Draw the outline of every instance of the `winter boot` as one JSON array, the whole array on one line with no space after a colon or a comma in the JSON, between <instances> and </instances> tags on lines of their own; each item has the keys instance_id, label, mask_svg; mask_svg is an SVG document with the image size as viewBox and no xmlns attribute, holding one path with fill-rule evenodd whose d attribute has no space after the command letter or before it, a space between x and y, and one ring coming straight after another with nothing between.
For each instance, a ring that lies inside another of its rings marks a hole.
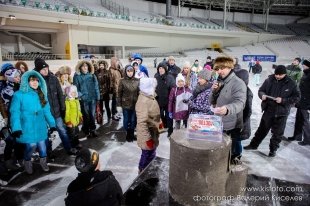
<instances>
[{"instance_id":1,"label":"winter boot","mask_svg":"<svg viewBox=\"0 0 310 206\"><path fill-rule=\"evenodd\" d=\"M26 174L30 174L30 176L33 172L33 168L31 160L29 161L24 161L24 163L25 171L28 173Z\"/></svg>"},{"instance_id":2,"label":"winter boot","mask_svg":"<svg viewBox=\"0 0 310 206\"><path fill-rule=\"evenodd\" d=\"M128 142L132 142L133 141L131 135L131 129L127 129L126 138L127 143Z\"/></svg>"},{"instance_id":3,"label":"winter boot","mask_svg":"<svg viewBox=\"0 0 310 206\"><path fill-rule=\"evenodd\" d=\"M134 135L134 129L129 129L130 133L130 138L132 142L136 140L137 140Z\"/></svg>"},{"instance_id":4,"label":"winter boot","mask_svg":"<svg viewBox=\"0 0 310 206\"><path fill-rule=\"evenodd\" d=\"M8 169L6 170L15 171L19 169L19 167L15 164L14 164L13 160L9 159L11 160L6 160L5 163L5 167Z\"/></svg>"},{"instance_id":5,"label":"winter boot","mask_svg":"<svg viewBox=\"0 0 310 206\"><path fill-rule=\"evenodd\" d=\"M42 169L44 172L48 172L49 170L49 168L47 164L47 158L46 157L44 158L40 158L40 164L42 168Z\"/></svg>"}]
</instances>

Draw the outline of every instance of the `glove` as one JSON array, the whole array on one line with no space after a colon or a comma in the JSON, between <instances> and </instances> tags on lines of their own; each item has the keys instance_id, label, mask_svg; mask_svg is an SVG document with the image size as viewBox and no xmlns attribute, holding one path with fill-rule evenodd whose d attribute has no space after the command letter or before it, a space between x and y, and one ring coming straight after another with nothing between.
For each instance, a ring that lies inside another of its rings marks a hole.
<instances>
[{"instance_id":1,"label":"glove","mask_svg":"<svg viewBox=\"0 0 310 206\"><path fill-rule=\"evenodd\" d=\"M54 131L57 131L56 127L52 127L49 129L52 134Z\"/></svg>"},{"instance_id":2,"label":"glove","mask_svg":"<svg viewBox=\"0 0 310 206\"><path fill-rule=\"evenodd\" d=\"M63 119L65 118L65 110L62 110L61 113L62 120Z\"/></svg>"},{"instance_id":3,"label":"glove","mask_svg":"<svg viewBox=\"0 0 310 206\"><path fill-rule=\"evenodd\" d=\"M170 119L173 119L173 113L171 112L170 111L168 115Z\"/></svg>"},{"instance_id":4,"label":"glove","mask_svg":"<svg viewBox=\"0 0 310 206\"><path fill-rule=\"evenodd\" d=\"M20 130L18 130L14 132L13 131L12 136L16 138L20 138L21 134L22 136L22 131Z\"/></svg>"},{"instance_id":5,"label":"glove","mask_svg":"<svg viewBox=\"0 0 310 206\"><path fill-rule=\"evenodd\" d=\"M151 139L147 141L146 140L146 144L148 148L153 149L154 147L154 143L153 139Z\"/></svg>"}]
</instances>

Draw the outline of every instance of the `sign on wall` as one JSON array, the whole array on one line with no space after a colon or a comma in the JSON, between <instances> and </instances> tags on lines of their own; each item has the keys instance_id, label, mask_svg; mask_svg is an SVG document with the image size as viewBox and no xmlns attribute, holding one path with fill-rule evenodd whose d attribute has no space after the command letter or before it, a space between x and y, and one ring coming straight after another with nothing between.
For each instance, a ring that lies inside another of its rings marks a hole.
<instances>
[{"instance_id":1,"label":"sign on wall","mask_svg":"<svg viewBox=\"0 0 310 206\"><path fill-rule=\"evenodd\" d=\"M253 59L254 61L267 62L276 62L276 55L243 55L243 61L251 61Z\"/></svg>"}]
</instances>

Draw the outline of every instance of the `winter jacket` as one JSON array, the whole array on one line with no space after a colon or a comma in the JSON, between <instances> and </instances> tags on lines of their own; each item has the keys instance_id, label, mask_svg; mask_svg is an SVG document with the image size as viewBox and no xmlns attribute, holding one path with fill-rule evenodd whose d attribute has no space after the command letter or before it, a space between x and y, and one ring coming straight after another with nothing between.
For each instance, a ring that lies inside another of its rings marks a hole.
<instances>
[{"instance_id":1,"label":"winter jacket","mask_svg":"<svg viewBox=\"0 0 310 206\"><path fill-rule=\"evenodd\" d=\"M211 88L212 84L207 83L207 84L202 86L198 85L196 87L193 92L193 95L189 102L189 104L190 112L194 114L205 114L210 115L214 114L211 111L210 104L208 100L211 92Z\"/></svg>"},{"instance_id":2,"label":"winter jacket","mask_svg":"<svg viewBox=\"0 0 310 206\"><path fill-rule=\"evenodd\" d=\"M111 77L112 84L111 82L112 87L111 90L112 88L112 93L115 94L117 93L120 79L123 77L123 71L117 68L111 67L108 69L111 71L111 75L112 79Z\"/></svg>"},{"instance_id":3,"label":"winter jacket","mask_svg":"<svg viewBox=\"0 0 310 206\"><path fill-rule=\"evenodd\" d=\"M55 120L51 113L50 106L46 97L47 95L47 90L45 81L39 73L33 70L27 72L23 74L19 91L14 93L10 108L11 119L10 123L12 132L18 131L22 131L22 135L18 138L16 138L17 142L24 143L35 143L47 139L47 132L48 134L47 125L50 127L55 127ZM47 103L43 108L39 99L38 93L32 89L29 85L28 80L31 75L38 77L39 81L39 86L43 92L44 95Z\"/></svg>"},{"instance_id":4,"label":"winter jacket","mask_svg":"<svg viewBox=\"0 0 310 206\"><path fill-rule=\"evenodd\" d=\"M225 105L228 110L228 114L222 117L223 125L223 130L231 130L236 128L243 129L242 121L243 123L243 110L245 106L246 98L246 86L243 80L237 77L233 71L233 69L229 75L224 79L218 78L218 81L222 88L219 93L212 93L209 99L210 103L216 105L216 107L220 107Z\"/></svg>"},{"instance_id":5,"label":"winter jacket","mask_svg":"<svg viewBox=\"0 0 310 206\"><path fill-rule=\"evenodd\" d=\"M82 115L81 110L80 103L78 99L68 99L68 97L65 101L66 109L65 115L65 119L64 120L66 125L72 124L74 126L72 127L78 126L82 119Z\"/></svg>"},{"instance_id":6,"label":"winter jacket","mask_svg":"<svg viewBox=\"0 0 310 206\"><path fill-rule=\"evenodd\" d=\"M300 99L300 93L297 87L297 84L290 78L287 75L282 79L278 81L275 77L275 75L270 75L264 82L262 86L259 89L258 94L261 99L263 95L266 95L271 96L275 98L280 97L282 98L282 102L278 104L277 102L273 100L269 98L268 98L264 101L262 101L262 111L267 112L276 116L285 116L289 115L290 109L293 104L297 103Z\"/></svg>"},{"instance_id":7,"label":"winter jacket","mask_svg":"<svg viewBox=\"0 0 310 206\"><path fill-rule=\"evenodd\" d=\"M167 64L168 68L168 74L171 74L175 79L177 76L181 71L181 70L178 66L174 65L176 64L172 65Z\"/></svg>"},{"instance_id":8,"label":"winter jacket","mask_svg":"<svg viewBox=\"0 0 310 206\"><path fill-rule=\"evenodd\" d=\"M157 97L156 98L160 107L164 107L168 106L169 96L170 91L175 85L175 79L172 75L168 74L159 75L159 73L156 73L154 77L156 78L157 82L157 86L155 91L157 95Z\"/></svg>"},{"instance_id":9,"label":"winter jacket","mask_svg":"<svg viewBox=\"0 0 310 206\"><path fill-rule=\"evenodd\" d=\"M137 53L133 55L134 61L136 59L140 59L141 60L141 64L139 66L139 70L144 73L145 73L147 77L149 77L148 70L143 64L142 66L143 59L141 55L142 54Z\"/></svg>"},{"instance_id":10,"label":"winter jacket","mask_svg":"<svg viewBox=\"0 0 310 206\"><path fill-rule=\"evenodd\" d=\"M0 98L0 112L3 118L8 118L8 111L6 107L2 98Z\"/></svg>"},{"instance_id":11,"label":"winter jacket","mask_svg":"<svg viewBox=\"0 0 310 206\"><path fill-rule=\"evenodd\" d=\"M63 92L61 86L57 77L49 71L48 75L43 77L46 83L47 87L47 91L48 99L50 104L51 110L51 112L54 118L56 118L61 117L61 113L65 111L65 97L63 94Z\"/></svg>"},{"instance_id":12,"label":"winter jacket","mask_svg":"<svg viewBox=\"0 0 310 206\"><path fill-rule=\"evenodd\" d=\"M298 84L299 83L301 78L303 74L302 70L299 65L295 65L291 64L292 65L287 66L287 75L292 79Z\"/></svg>"},{"instance_id":13,"label":"winter jacket","mask_svg":"<svg viewBox=\"0 0 310 206\"><path fill-rule=\"evenodd\" d=\"M95 73L98 80L99 87L100 91L100 98L106 101L109 100L109 94L112 93L112 86L113 88L112 81L112 75L110 70L106 69L102 69L98 69ZM102 61L106 63L103 64L106 64L108 63L106 61ZM99 64L102 62L100 61L97 63ZM106 66L107 69L107 65Z\"/></svg>"},{"instance_id":14,"label":"winter jacket","mask_svg":"<svg viewBox=\"0 0 310 206\"><path fill-rule=\"evenodd\" d=\"M191 92L189 88L187 87L173 87L170 92L169 97L168 112L174 113L173 114L173 119L178 120L184 120L188 119L189 113L188 102L191 96Z\"/></svg>"},{"instance_id":15,"label":"winter jacket","mask_svg":"<svg viewBox=\"0 0 310 206\"><path fill-rule=\"evenodd\" d=\"M301 97L298 106L298 108L308 110L310 110L310 69L305 69L307 70L303 70L304 74L301 79L299 87L300 89Z\"/></svg>"},{"instance_id":16,"label":"winter jacket","mask_svg":"<svg viewBox=\"0 0 310 206\"><path fill-rule=\"evenodd\" d=\"M252 73L255 74L260 74L262 71L262 66L259 64L255 64L252 68Z\"/></svg>"},{"instance_id":17,"label":"winter jacket","mask_svg":"<svg viewBox=\"0 0 310 206\"><path fill-rule=\"evenodd\" d=\"M253 94L250 88L248 86L247 88L247 94L245 106L243 112L243 130L242 128L240 138L243 140L248 139L251 135L251 120L250 118L252 114L252 106Z\"/></svg>"},{"instance_id":18,"label":"winter jacket","mask_svg":"<svg viewBox=\"0 0 310 206\"><path fill-rule=\"evenodd\" d=\"M139 80L133 76L134 77L130 78L125 74L123 79L120 80L118 89L117 98L117 105L123 108L124 109L129 109L133 110L135 109L135 105L137 101L139 93Z\"/></svg>"},{"instance_id":19,"label":"winter jacket","mask_svg":"<svg viewBox=\"0 0 310 206\"><path fill-rule=\"evenodd\" d=\"M78 93L79 98L83 101L94 101L92 100L98 101L100 100L100 96L99 87L98 83L97 78L94 74L94 69L92 65L87 61L81 61L77 64L76 68L76 72L74 75L73 80L73 84L77 87ZM81 67L85 62L88 66L88 73L85 74L80 71Z\"/></svg>"},{"instance_id":20,"label":"winter jacket","mask_svg":"<svg viewBox=\"0 0 310 206\"><path fill-rule=\"evenodd\" d=\"M65 205L68 206L116 206L121 205L122 197L122 190L118 182L111 171L95 171L91 173L79 173L77 178L70 183L67 189L67 196L65 199Z\"/></svg>"},{"instance_id":21,"label":"winter jacket","mask_svg":"<svg viewBox=\"0 0 310 206\"><path fill-rule=\"evenodd\" d=\"M140 148L144 150L151 150L157 147L159 143L159 132L160 114L160 110L157 102L154 96L148 96L143 93L140 91L136 105L135 110L136 110L137 120L137 143ZM153 140L153 148L148 147L147 142L151 140Z\"/></svg>"},{"instance_id":22,"label":"winter jacket","mask_svg":"<svg viewBox=\"0 0 310 206\"><path fill-rule=\"evenodd\" d=\"M6 86L6 87L2 89L1 94L1 96L6 106L9 107L9 105L12 99L14 92L18 91L20 85L17 83L7 81Z\"/></svg>"}]
</instances>

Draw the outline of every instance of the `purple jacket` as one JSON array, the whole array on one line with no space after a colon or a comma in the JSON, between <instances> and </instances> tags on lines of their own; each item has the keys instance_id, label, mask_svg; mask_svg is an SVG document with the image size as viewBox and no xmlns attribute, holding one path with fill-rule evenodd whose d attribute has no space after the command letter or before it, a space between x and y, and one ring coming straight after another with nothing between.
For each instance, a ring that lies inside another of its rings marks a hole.
<instances>
[{"instance_id":1,"label":"purple jacket","mask_svg":"<svg viewBox=\"0 0 310 206\"><path fill-rule=\"evenodd\" d=\"M173 114L173 119L180 120L184 120L188 119L189 114L188 105L188 100L190 99L191 95L191 90L187 87L173 87L171 90L169 95L168 112L172 112Z\"/></svg>"},{"instance_id":2,"label":"purple jacket","mask_svg":"<svg viewBox=\"0 0 310 206\"><path fill-rule=\"evenodd\" d=\"M209 101L209 97L211 92L211 88L208 84L208 86L201 90L200 90L196 96L195 95L190 99L189 104L190 112L194 114L198 114L196 113L203 114L212 115L213 113L211 110Z\"/></svg>"}]
</instances>

